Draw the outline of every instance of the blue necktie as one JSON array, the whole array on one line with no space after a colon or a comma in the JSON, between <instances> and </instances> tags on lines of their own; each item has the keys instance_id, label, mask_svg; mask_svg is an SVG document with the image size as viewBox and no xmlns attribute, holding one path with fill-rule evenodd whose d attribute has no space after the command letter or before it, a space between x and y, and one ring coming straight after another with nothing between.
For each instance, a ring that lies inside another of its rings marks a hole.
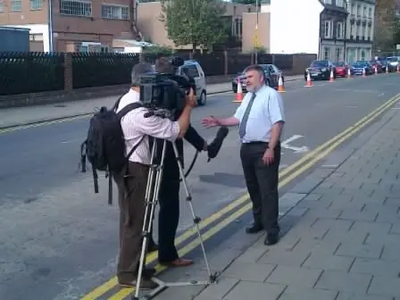
<instances>
[{"instance_id":1,"label":"blue necktie","mask_svg":"<svg viewBox=\"0 0 400 300\"><path fill-rule=\"evenodd\" d=\"M256 95L257 94L253 93L251 98L246 108L246 110L242 119L239 126L239 135L242 140L246 133L246 128L249 115L256 96Z\"/></svg>"}]
</instances>

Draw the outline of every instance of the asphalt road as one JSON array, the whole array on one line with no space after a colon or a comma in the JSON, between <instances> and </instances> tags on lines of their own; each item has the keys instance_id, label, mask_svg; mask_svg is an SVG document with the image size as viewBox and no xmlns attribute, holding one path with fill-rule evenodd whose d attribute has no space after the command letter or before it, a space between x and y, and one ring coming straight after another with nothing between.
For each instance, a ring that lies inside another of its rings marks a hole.
<instances>
[{"instance_id":1,"label":"asphalt road","mask_svg":"<svg viewBox=\"0 0 400 300\"><path fill-rule=\"evenodd\" d=\"M103 178L100 182L100 194L94 194L91 173L78 172L79 146L85 136L89 119L83 119L9 132L0 135L0 241L0 298L9 300L30 298L43 300L52 299L77 299L114 275L118 241L118 213L116 204L112 207L107 205L107 182ZM313 88L304 88L304 81L288 82L283 95L287 121L282 140L291 140L283 146L282 168L293 163L308 151L314 149L351 125L393 96L400 92L399 74L386 74L366 78L340 79L333 83L316 81ZM204 218L226 205L244 193L245 189L238 153L239 145L236 128L231 128L219 157L208 164L205 154L200 154L193 170L188 179L196 214ZM217 129L203 129L200 124L201 117L208 115L231 116L238 104L232 103L234 95L228 93L210 97L207 106L196 108L191 122L207 140L211 141ZM182 200L180 231L192 226L192 218L186 202ZM186 166L195 154L190 145L186 145ZM222 234L211 248L215 251L225 238ZM243 223L235 226L243 227Z\"/></svg>"}]
</instances>

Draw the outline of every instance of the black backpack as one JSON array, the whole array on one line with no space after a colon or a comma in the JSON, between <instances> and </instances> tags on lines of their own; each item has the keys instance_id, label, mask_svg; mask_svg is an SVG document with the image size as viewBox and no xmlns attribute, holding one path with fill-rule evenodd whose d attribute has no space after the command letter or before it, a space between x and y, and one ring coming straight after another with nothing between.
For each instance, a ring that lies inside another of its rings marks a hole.
<instances>
[{"instance_id":1,"label":"black backpack","mask_svg":"<svg viewBox=\"0 0 400 300\"><path fill-rule=\"evenodd\" d=\"M108 203L112 205L112 174L121 172L128 163L129 158L143 139L143 137L126 156L126 150L125 141L121 125L121 118L132 110L143 106L138 102L129 104L120 111L116 113L120 101L122 97L120 97L115 104L113 108L109 110L104 106L91 118L86 140L81 145L81 160L82 172L86 172L86 159L91 162L94 182L94 192L98 194L98 178L97 171L105 171L109 181L109 199Z\"/></svg>"}]
</instances>

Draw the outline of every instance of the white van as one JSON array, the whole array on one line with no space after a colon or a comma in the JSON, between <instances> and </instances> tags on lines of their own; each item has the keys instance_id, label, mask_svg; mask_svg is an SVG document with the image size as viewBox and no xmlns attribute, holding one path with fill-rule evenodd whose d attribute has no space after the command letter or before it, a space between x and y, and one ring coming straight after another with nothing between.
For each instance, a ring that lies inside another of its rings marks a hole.
<instances>
[{"instance_id":1,"label":"white van","mask_svg":"<svg viewBox=\"0 0 400 300\"><path fill-rule=\"evenodd\" d=\"M196 93L199 107L200 106L202 106L206 104L207 97L206 84L206 80L204 72L199 63L195 60L186 60L183 65L179 67L177 71L178 75L182 75L186 73L187 75L191 77L195 80L196 88Z\"/></svg>"}]
</instances>

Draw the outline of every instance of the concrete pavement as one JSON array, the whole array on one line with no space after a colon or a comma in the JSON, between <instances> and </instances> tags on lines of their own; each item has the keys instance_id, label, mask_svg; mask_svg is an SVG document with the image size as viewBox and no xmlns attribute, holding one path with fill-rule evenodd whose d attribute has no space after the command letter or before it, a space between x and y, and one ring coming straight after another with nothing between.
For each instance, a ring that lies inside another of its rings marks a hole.
<instances>
[{"instance_id":1,"label":"concrete pavement","mask_svg":"<svg viewBox=\"0 0 400 300\"><path fill-rule=\"evenodd\" d=\"M279 244L269 247L263 245L264 235L260 234L254 244L244 251L225 268L222 274L220 284L207 287L194 300L215 300L219 299L240 300L296 300L300 299L333 300L387 300L400 299L400 213L400 160L398 156L400 149L400 104L383 116L381 120L331 156L307 178L285 194L283 201L290 197L299 203L288 210L280 209L283 216L281 223L286 231ZM179 288L174 288L176 299L179 299ZM160 296L162 300L172 299ZM322 180L315 181L316 176Z\"/></svg>"},{"instance_id":2,"label":"concrete pavement","mask_svg":"<svg viewBox=\"0 0 400 300\"><path fill-rule=\"evenodd\" d=\"M47 121L83 115L92 113L97 109L103 106L111 107L119 97L115 96L112 96L110 97L98 98L81 101L64 102L55 104L42 105L23 107L0 109L0 129L16 126L29 124L43 121ZM207 88L209 95L231 91L232 87L231 82L225 83L209 84ZM285 79L286 82L302 79L304 78L300 75L295 76L287 76Z\"/></svg>"}]
</instances>

